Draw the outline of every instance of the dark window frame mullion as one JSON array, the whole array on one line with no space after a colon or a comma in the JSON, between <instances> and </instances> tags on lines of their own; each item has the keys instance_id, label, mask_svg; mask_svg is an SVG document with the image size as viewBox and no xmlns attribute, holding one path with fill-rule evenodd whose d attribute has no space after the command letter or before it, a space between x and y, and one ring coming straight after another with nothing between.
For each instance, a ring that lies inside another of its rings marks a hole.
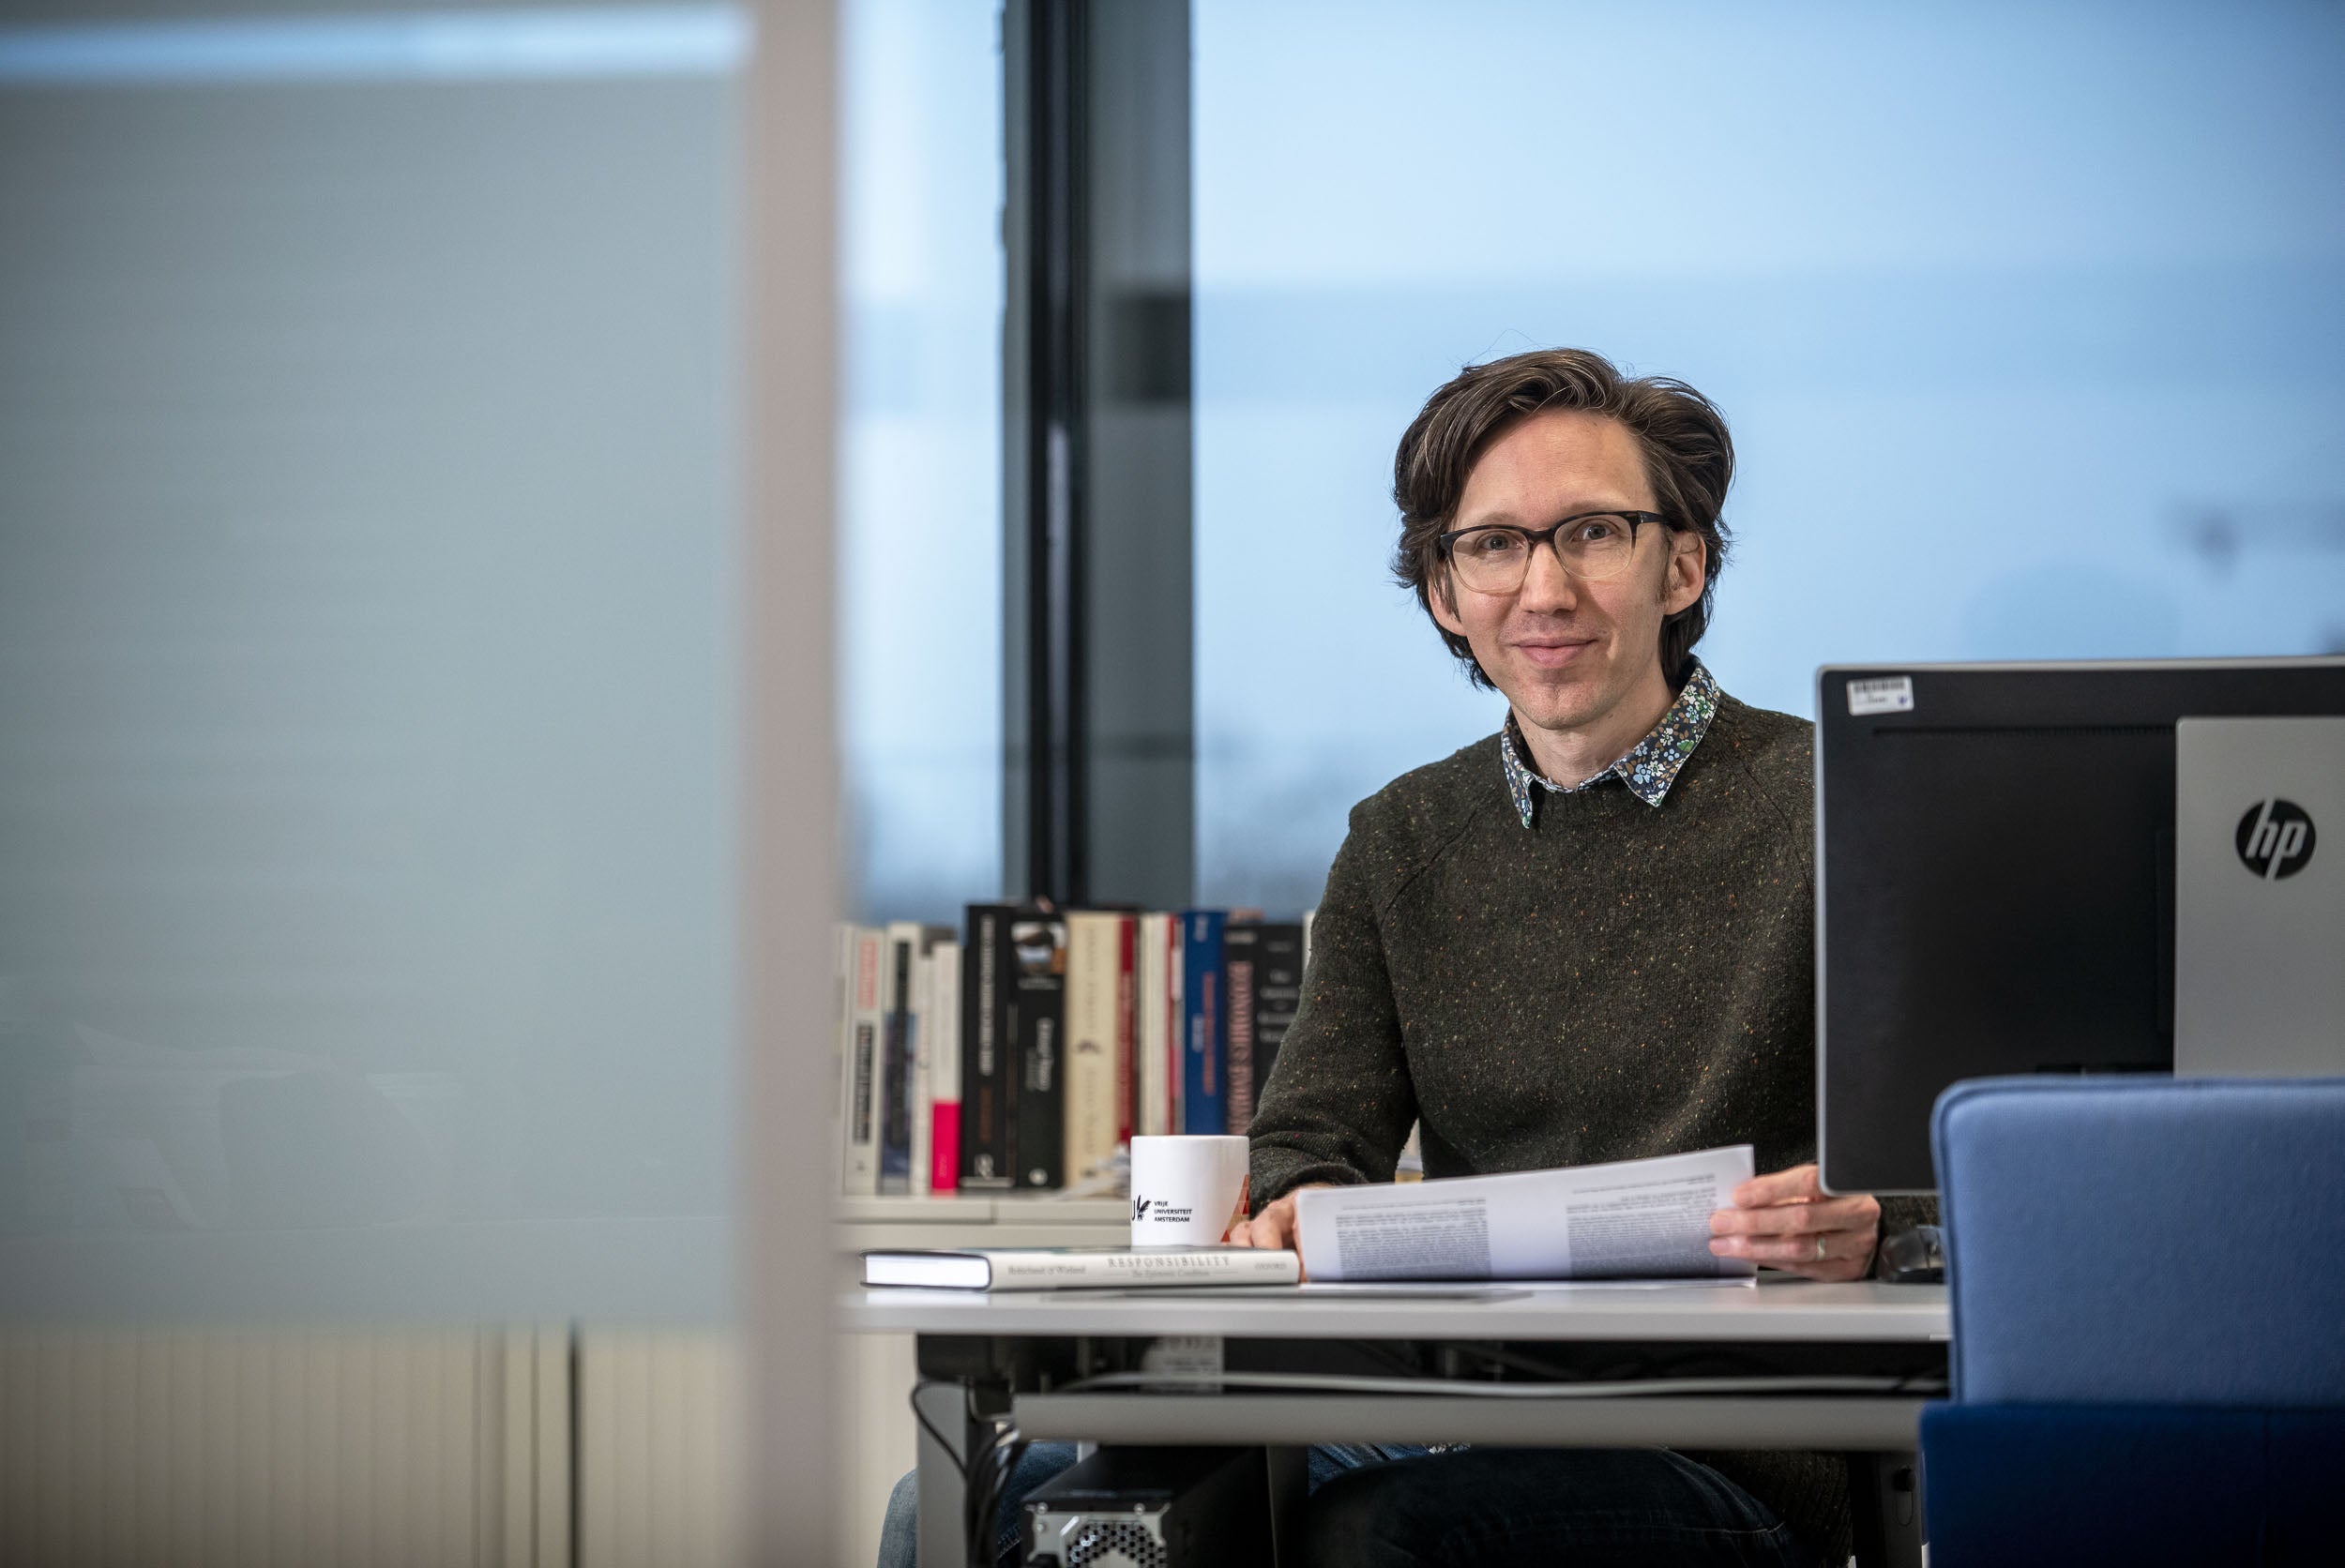
<instances>
[{"instance_id":1,"label":"dark window frame mullion","mask_svg":"<svg viewBox=\"0 0 2345 1568\"><path fill-rule=\"evenodd\" d=\"M1006 0L1004 22L1006 282L1004 353L1004 875L1007 893L1076 906L1098 896L1175 909L1188 902L1195 872L1188 134L1189 23L1187 0Z\"/></svg>"},{"instance_id":2,"label":"dark window frame mullion","mask_svg":"<svg viewBox=\"0 0 2345 1568\"><path fill-rule=\"evenodd\" d=\"M1086 898L1088 736L1085 718L1084 502L1086 397L1084 320L1088 311L1084 146L1088 80L1085 0L1031 0L1026 8L1026 182L1028 470L1026 532L1027 599L1027 892L1068 905Z\"/></svg>"}]
</instances>

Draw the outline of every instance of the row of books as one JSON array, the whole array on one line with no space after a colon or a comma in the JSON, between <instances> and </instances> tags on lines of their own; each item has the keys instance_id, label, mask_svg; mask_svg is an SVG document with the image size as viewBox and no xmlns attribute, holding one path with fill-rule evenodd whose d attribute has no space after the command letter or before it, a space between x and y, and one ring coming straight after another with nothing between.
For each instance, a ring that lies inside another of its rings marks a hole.
<instances>
[{"instance_id":1,"label":"row of books","mask_svg":"<svg viewBox=\"0 0 2345 1568\"><path fill-rule=\"evenodd\" d=\"M842 1190L850 1196L1057 1190L1107 1179L1134 1134L1244 1132L1299 1002L1310 924L1266 922L1250 911L1192 910L1177 913L971 904L963 931L910 922L839 927L836 1004L839 1136Z\"/></svg>"}]
</instances>

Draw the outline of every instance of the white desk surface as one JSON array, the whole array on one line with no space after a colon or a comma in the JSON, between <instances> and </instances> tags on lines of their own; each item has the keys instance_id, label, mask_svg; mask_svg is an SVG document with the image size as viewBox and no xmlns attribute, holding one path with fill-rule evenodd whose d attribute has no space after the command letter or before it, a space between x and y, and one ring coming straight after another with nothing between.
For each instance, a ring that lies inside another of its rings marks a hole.
<instances>
[{"instance_id":1,"label":"white desk surface","mask_svg":"<svg viewBox=\"0 0 2345 1568\"><path fill-rule=\"evenodd\" d=\"M1949 1338L1949 1315L1944 1287L1816 1283L1766 1274L1756 1286L1575 1287L1566 1285L1491 1285L1485 1297L1322 1295L1307 1289L1260 1289L1207 1294L1158 1289L1006 1292L858 1289L841 1298L839 1321L849 1332L974 1335L1115 1336L1189 1334L1263 1338L1469 1338L1536 1340L1931 1342Z\"/></svg>"}]
</instances>

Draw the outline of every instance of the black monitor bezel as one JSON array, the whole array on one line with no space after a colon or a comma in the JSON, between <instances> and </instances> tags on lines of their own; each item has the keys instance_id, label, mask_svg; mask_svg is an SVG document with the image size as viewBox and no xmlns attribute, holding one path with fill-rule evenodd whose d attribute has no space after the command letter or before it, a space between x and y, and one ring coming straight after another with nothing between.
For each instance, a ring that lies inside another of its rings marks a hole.
<instances>
[{"instance_id":1,"label":"black monitor bezel","mask_svg":"<svg viewBox=\"0 0 2345 1568\"><path fill-rule=\"evenodd\" d=\"M1830 947L1827 765L1836 753L1834 741L1860 724L1868 736L1882 724L1923 726L1973 723L1984 728L2017 728L2033 724L2081 728L2161 726L2169 730L2182 717L2314 716L2345 713L2345 656L2298 656L2246 658L2066 661L1936 661L1828 664L1818 668L1815 678L1814 815L1815 969L1815 1104L1817 1161L1825 1190L1883 1196L1931 1196L1935 1188L1832 1181L1828 957ZM1974 706L1973 689L1940 687L1955 696L1951 715L1940 698L1909 713L1849 714L1845 690L1851 681L1900 678L1987 677L1999 690L1996 700L2023 699L2018 705L1984 714ZM2093 695L2110 704L2088 719L2075 713L2074 681L2103 688ZM2300 680L2271 681L2277 674L2336 686L2318 701L2295 689ZM2242 675L2265 677L2251 686L2234 681ZM2176 677L2195 689L2175 693ZM2031 691L2027 682L2048 683ZM2021 678L2005 686L2001 676Z\"/></svg>"}]
</instances>

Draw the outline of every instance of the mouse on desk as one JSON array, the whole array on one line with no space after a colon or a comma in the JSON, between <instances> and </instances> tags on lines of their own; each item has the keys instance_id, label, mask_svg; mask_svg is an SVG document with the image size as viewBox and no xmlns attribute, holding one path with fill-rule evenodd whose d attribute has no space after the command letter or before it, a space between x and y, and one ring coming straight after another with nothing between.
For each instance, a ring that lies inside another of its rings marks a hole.
<instances>
[{"instance_id":1,"label":"mouse on desk","mask_svg":"<svg viewBox=\"0 0 2345 1568\"><path fill-rule=\"evenodd\" d=\"M1879 1274L1883 1281L1899 1284L1940 1284L1944 1282L1944 1264L1942 1229L1936 1225L1923 1225L1891 1234L1882 1244Z\"/></svg>"}]
</instances>

